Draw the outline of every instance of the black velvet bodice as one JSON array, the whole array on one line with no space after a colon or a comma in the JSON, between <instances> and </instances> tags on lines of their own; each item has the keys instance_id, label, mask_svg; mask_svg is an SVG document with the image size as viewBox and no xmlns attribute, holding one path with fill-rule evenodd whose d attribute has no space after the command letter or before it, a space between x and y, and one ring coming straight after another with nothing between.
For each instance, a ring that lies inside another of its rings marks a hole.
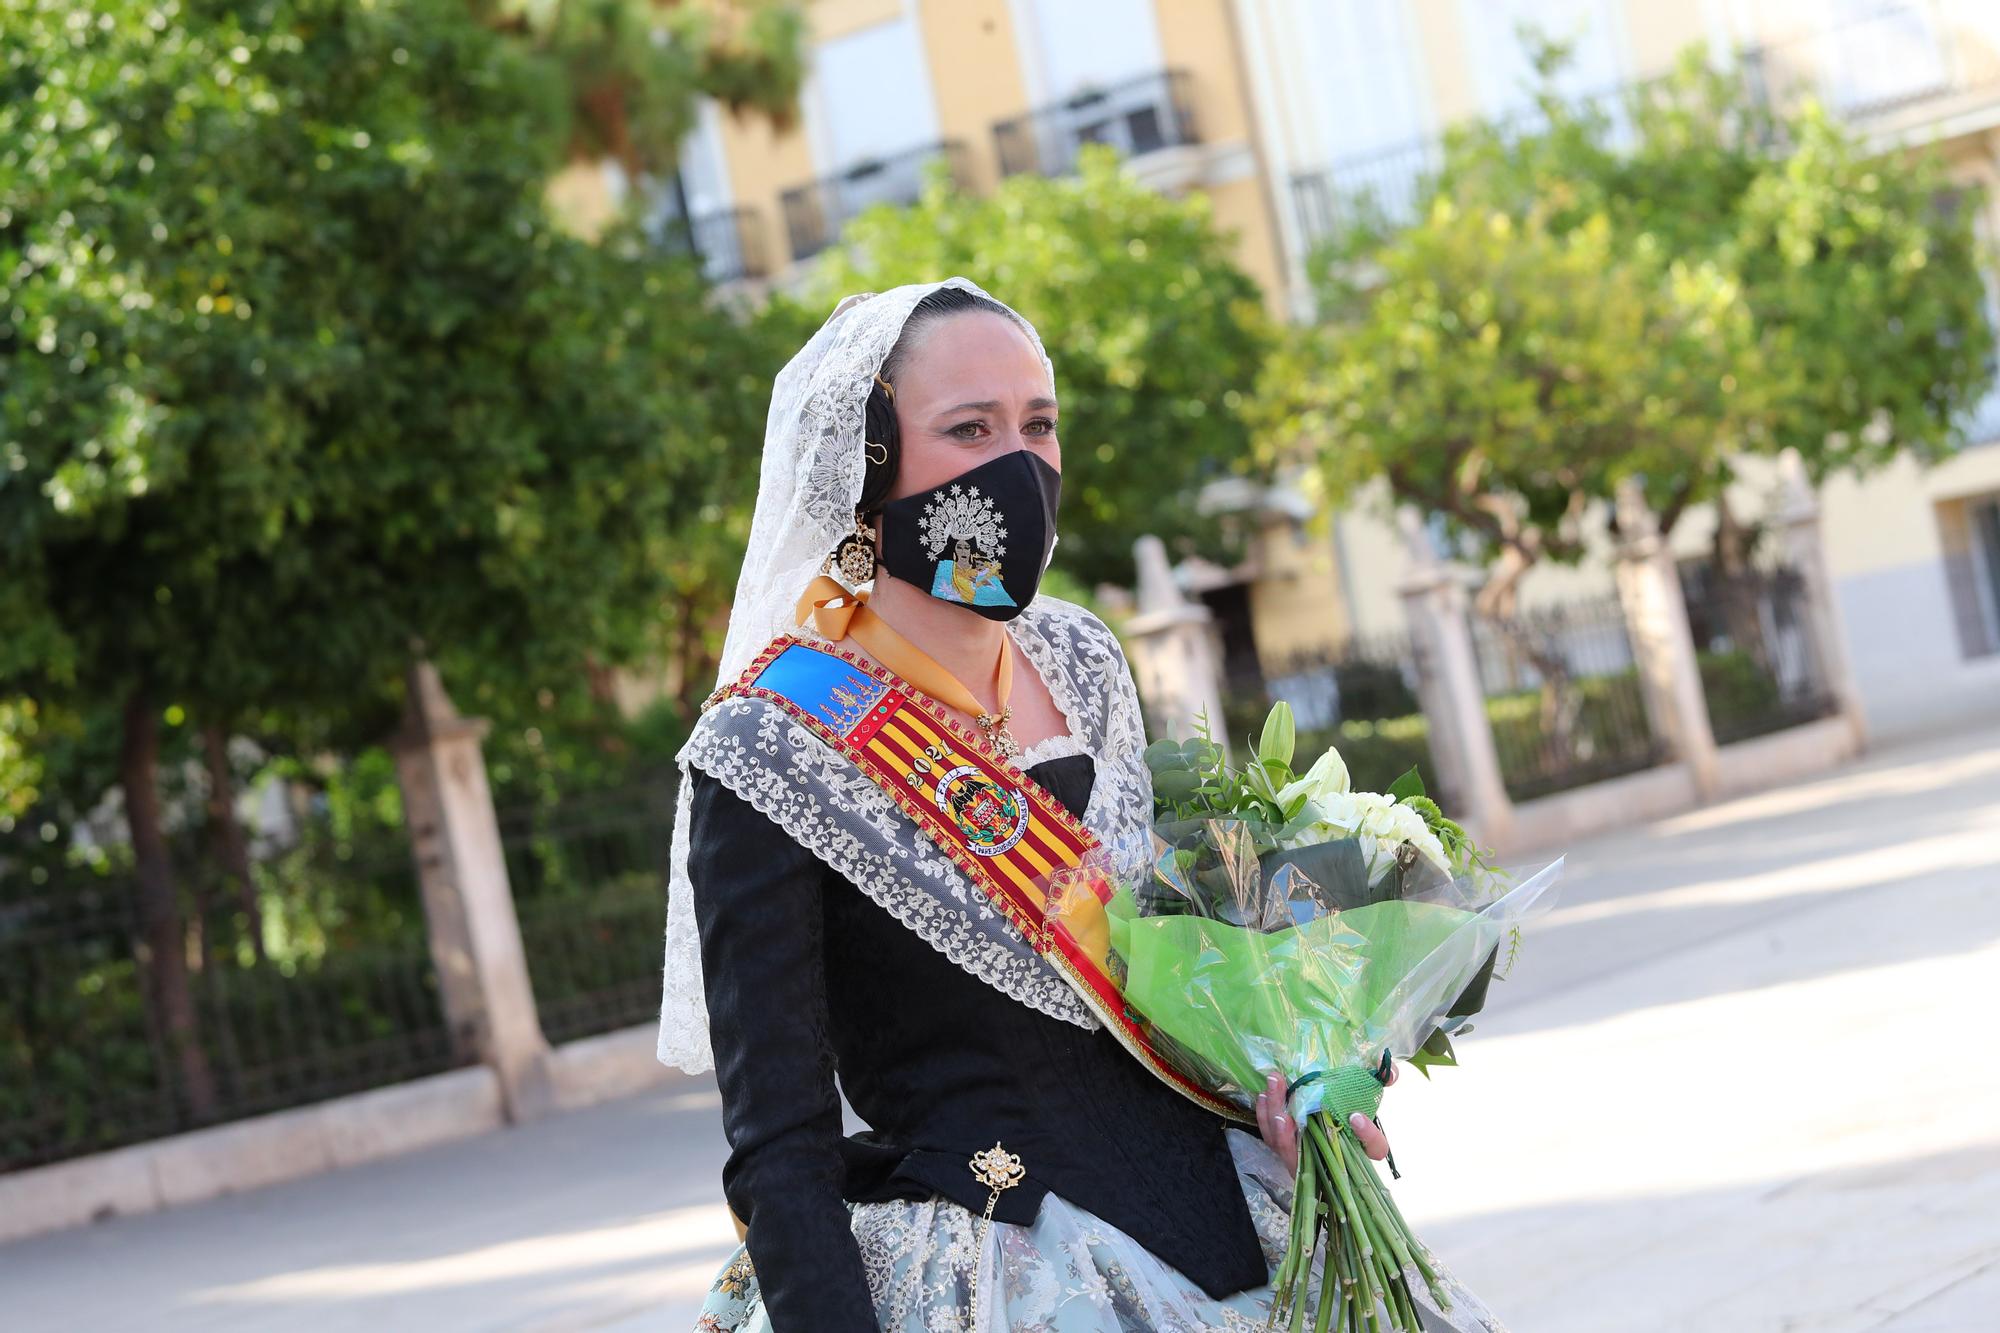
<instances>
[{"instance_id":1,"label":"black velvet bodice","mask_svg":"<svg viewBox=\"0 0 2000 1333\"><path fill-rule=\"evenodd\" d=\"M1269 1277L1224 1136L1225 1123L1159 1082L1103 1030L1089 1032L1016 1002L962 970L712 777L694 773L690 859L712 1036L731 1152L723 1177L729 1204L749 1225L748 1245L774 1330L873 1330L876 1325L845 1203L947 1197L979 1213L989 1197L968 1170L967 1158L997 1141L1022 1158L1028 1179L1000 1196L995 1219L1028 1224L1051 1191L1123 1231L1214 1297L1261 1284ZM1079 755L1038 764L1028 775L1080 816L1095 778L1092 760ZM871 1129L851 1140L842 1136L834 1068L848 1100Z\"/></svg>"}]
</instances>

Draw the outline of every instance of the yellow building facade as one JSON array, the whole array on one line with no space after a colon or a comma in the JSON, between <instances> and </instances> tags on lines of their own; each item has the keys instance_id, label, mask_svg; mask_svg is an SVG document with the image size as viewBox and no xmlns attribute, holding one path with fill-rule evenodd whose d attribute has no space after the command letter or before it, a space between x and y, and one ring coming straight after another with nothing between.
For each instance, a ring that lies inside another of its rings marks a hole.
<instances>
[{"instance_id":1,"label":"yellow building facade","mask_svg":"<svg viewBox=\"0 0 2000 1333\"><path fill-rule=\"evenodd\" d=\"M785 283L863 207L913 199L929 165L942 157L963 189L983 192L1012 172L1064 173L1084 142L1112 143L1139 178L1165 191L1202 191L1275 313L1308 316L1303 260L1349 196L1364 189L1389 209L1411 200L1448 127L1474 117L1505 118L1525 108L1532 71L1526 28L1569 45L1560 87L1574 97L1598 96L1663 73L1686 47L1703 46L1718 60L1752 60L1777 94L1812 93L1884 146L1939 142L1966 181L2000 180L2000 3L1984 0L1153 0L814 0L809 73L795 126L783 131L707 109L684 151L673 203L715 278L755 286ZM1836 480L1825 493L1829 545L1863 690L1878 717L1913 728L2000 695L2000 447L1970 447L1940 469L1900 466L1867 481ZM1325 516L1283 488L1235 498L1256 536L1240 569L1182 569L1244 651L1272 662L1399 626L1404 549L1383 503ZM1536 570L1523 592L1529 604L1609 591L1608 566L1602 561L1579 570ZM1691 555L1707 543L1710 521L1696 514L1676 531ZM2000 436L2000 399L1970 425L1974 443ZM1743 503L1754 514L1768 497L1753 468Z\"/></svg>"}]
</instances>

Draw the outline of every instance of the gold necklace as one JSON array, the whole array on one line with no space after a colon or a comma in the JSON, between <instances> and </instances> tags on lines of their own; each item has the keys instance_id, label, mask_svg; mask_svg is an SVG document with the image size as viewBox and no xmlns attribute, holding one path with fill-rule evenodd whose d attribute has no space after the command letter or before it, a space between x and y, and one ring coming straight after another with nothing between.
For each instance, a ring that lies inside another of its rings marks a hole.
<instances>
[{"instance_id":1,"label":"gold necklace","mask_svg":"<svg viewBox=\"0 0 2000 1333\"><path fill-rule=\"evenodd\" d=\"M972 717L989 744L1005 759L1017 759L1022 749L1008 730L1011 719L1012 651L1004 636L998 665L995 709L989 712L956 676L867 607L867 594L851 592L826 575L816 577L796 608L801 623L810 615L820 633L831 641L852 638L885 668L933 698Z\"/></svg>"}]
</instances>

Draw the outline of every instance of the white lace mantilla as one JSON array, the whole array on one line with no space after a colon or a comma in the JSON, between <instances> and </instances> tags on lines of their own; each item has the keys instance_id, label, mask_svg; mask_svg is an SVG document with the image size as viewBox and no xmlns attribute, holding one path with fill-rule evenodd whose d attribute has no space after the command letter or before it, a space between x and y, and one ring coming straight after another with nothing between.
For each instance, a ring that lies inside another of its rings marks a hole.
<instances>
[{"instance_id":1,"label":"white lace mantilla","mask_svg":"<svg viewBox=\"0 0 2000 1333\"><path fill-rule=\"evenodd\" d=\"M1041 959L1016 928L872 779L779 707L762 699L730 698L706 713L679 758L684 770L697 769L718 779L968 974L1042 1013L1091 1030L1099 1023L1061 975ZM1022 767L1066 754L1087 754L1096 762L1096 778L1084 820L1122 876L1143 873L1148 862L1151 795L1139 702L1122 652L1113 634L1087 610L1053 598L1039 597L1008 627L1015 642L1047 685L1069 728L1022 755ZM664 977L669 1003L702 1004L698 951L675 952L669 958L695 962ZM663 1020L660 1058L688 1069L713 1065L704 1027L699 1048L684 1039L669 1046L670 1027ZM668 931L694 933L692 893L670 901Z\"/></svg>"}]
</instances>

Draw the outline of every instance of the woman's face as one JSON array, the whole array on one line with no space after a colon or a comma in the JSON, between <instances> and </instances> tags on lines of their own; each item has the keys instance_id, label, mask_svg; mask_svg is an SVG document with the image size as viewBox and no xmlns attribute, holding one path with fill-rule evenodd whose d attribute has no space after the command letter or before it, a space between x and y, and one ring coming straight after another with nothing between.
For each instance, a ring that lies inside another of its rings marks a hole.
<instances>
[{"instance_id":1,"label":"woman's face","mask_svg":"<svg viewBox=\"0 0 2000 1333\"><path fill-rule=\"evenodd\" d=\"M921 328L916 345L905 353L893 388L901 445L898 472L888 499L899 499L928 490L1010 451L1029 449L1059 472L1061 461L1053 387L1029 338L1013 321L988 311L969 311L948 316Z\"/></svg>"}]
</instances>

